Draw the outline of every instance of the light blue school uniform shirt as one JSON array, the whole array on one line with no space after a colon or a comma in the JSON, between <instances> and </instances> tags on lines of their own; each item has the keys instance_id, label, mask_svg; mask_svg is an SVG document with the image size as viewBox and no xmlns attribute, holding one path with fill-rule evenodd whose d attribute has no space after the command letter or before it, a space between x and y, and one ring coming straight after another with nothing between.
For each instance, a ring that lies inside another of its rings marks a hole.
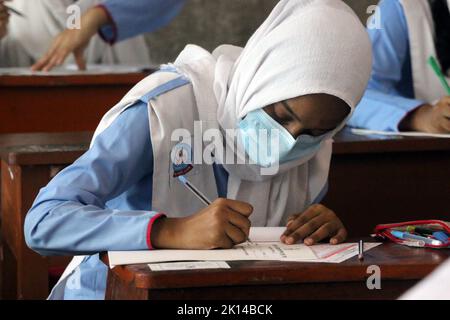
<instances>
[{"instance_id":1,"label":"light blue school uniform shirt","mask_svg":"<svg viewBox=\"0 0 450 320\"><path fill-rule=\"evenodd\" d=\"M41 255L84 255L88 256L68 278L64 293L64 299L104 299L106 290L107 268L99 258L98 252L111 251L144 250L151 249L150 236L152 223L161 213L152 211L153 153L149 127L148 100L187 83L183 78L177 78L145 94L139 102L122 112L113 123L96 137L90 149L70 166L61 171L47 186L41 189L26 217L24 229L26 244ZM221 165L213 164L218 196L226 197L227 193L228 173ZM312 203L319 203L325 195L328 188L327 184Z\"/></svg>"},{"instance_id":2,"label":"light blue school uniform shirt","mask_svg":"<svg viewBox=\"0 0 450 320\"><path fill-rule=\"evenodd\" d=\"M113 23L105 26L100 29L100 36L107 42L111 44L148 32L152 32L161 27L167 24L179 14L187 0L108 0L99 5L104 8L110 17Z\"/></svg>"},{"instance_id":3,"label":"light blue school uniform shirt","mask_svg":"<svg viewBox=\"0 0 450 320\"><path fill-rule=\"evenodd\" d=\"M27 244L40 255L90 255L71 276L79 279L68 279L64 299L104 299L106 286L107 268L99 259L98 252L113 250L149 250L148 231L150 220L159 213L152 211L153 154L149 130L149 121L146 103L140 102L122 113L104 132L97 136L92 147L73 164L62 171L44 188L40 192L26 218L25 225L25 236ZM228 174L221 166L215 165L214 169L219 196L226 197Z\"/></svg>"},{"instance_id":4,"label":"light blue school uniform shirt","mask_svg":"<svg viewBox=\"0 0 450 320\"><path fill-rule=\"evenodd\" d=\"M368 87L361 102L357 107L354 114L347 125L354 127L365 128L374 130L393 131L398 131L398 125L407 114L425 102L414 98L413 80L409 40L409 35L406 18L400 0L382 0L379 4L379 12L381 19L381 29L368 29L373 48L373 61L372 72Z\"/></svg>"}]
</instances>

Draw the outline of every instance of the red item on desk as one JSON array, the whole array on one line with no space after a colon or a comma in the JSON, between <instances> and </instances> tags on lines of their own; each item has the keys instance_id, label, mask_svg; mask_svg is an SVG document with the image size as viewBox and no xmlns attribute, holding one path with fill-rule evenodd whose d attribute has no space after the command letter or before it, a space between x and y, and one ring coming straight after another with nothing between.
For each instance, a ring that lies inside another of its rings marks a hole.
<instances>
[{"instance_id":1,"label":"red item on desk","mask_svg":"<svg viewBox=\"0 0 450 320\"><path fill-rule=\"evenodd\" d=\"M388 239L396 243L412 246L416 246L418 245L413 245L414 241L411 241L397 238L390 232L393 230L397 230L406 232L406 228L409 226L419 226L425 228L437 229L435 231L443 231L450 235L450 223L440 220L419 220L415 221L410 221L398 223L385 224L381 224L376 226L374 231L375 235L384 239ZM441 249L450 248L450 240L449 240L441 245L435 245L424 243L422 247Z\"/></svg>"}]
</instances>

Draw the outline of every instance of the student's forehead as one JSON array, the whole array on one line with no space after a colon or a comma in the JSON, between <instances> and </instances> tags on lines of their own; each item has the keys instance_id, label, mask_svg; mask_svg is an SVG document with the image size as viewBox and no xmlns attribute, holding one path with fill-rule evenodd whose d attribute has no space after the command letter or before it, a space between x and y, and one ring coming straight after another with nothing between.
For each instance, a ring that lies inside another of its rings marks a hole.
<instances>
[{"instance_id":1,"label":"student's forehead","mask_svg":"<svg viewBox=\"0 0 450 320\"><path fill-rule=\"evenodd\" d=\"M310 101L305 103L286 103L300 120L305 127L311 127L330 128L336 126L337 122L340 122L345 115L349 112L350 108L347 106L344 108L338 110L331 105L331 102L322 101L322 103L319 101L312 102ZM279 104L278 108L286 109L283 104ZM284 112L289 113L289 111L287 110ZM337 101L333 101L333 103L337 103Z\"/></svg>"},{"instance_id":2,"label":"student's forehead","mask_svg":"<svg viewBox=\"0 0 450 320\"><path fill-rule=\"evenodd\" d=\"M319 113L323 112L325 115L329 115L342 114L349 113L351 109L345 102L338 98L333 96L323 95L314 95L310 96L306 96L284 101L291 109L297 113Z\"/></svg>"}]
</instances>

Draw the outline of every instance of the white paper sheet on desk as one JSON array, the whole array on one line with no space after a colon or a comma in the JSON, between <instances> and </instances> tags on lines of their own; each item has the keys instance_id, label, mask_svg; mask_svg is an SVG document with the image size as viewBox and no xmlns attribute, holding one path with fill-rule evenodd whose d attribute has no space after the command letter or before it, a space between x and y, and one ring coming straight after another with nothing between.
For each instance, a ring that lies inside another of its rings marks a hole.
<instances>
[{"instance_id":1,"label":"white paper sheet on desk","mask_svg":"<svg viewBox=\"0 0 450 320\"><path fill-rule=\"evenodd\" d=\"M449 259L435 270L423 280L416 285L411 289L402 295L399 299L402 300L450 300L450 259Z\"/></svg>"},{"instance_id":2,"label":"white paper sheet on desk","mask_svg":"<svg viewBox=\"0 0 450 320\"><path fill-rule=\"evenodd\" d=\"M281 236L286 229L285 227L251 227L250 230L249 239L253 242L275 242L279 241Z\"/></svg>"},{"instance_id":3,"label":"white paper sheet on desk","mask_svg":"<svg viewBox=\"0 0 450 320\"><path fill-rule=\"evenodd\" d=\"M165 250L108 252L109 262L111 268L117 265L138 264L143 264L174 261L233 261L264 260L281 261L285 259L289 261L297 261L312 260L316 259L314 252L308 247L302 244L290 245L285 245L279 242L247 242L230 249L204 250Z\"/></svg>"},{"instance_id":4,"label":"white paper sheet on desk","mask_svg":"<svg viewBox=\"0 0 450 320\"><path fill-rule=\"evenodd\" d=\"M362 135L376 135L393 136L414 137L423 137L446 138L450 138L450 134L436 134L420 132L403 132L381 131L371 130L352 128L351 131L353 134Z\"/></svg>"},{"instance_id":5,"label":"white paper sheet on desk","mask_svg":"<svg viewBox=\"0 0 450 320\"><path fill-rule=\"evenodd\" d=\"M358 243L343 243L337 245L321 244L310 247L318 259L312 262L333 263L340 263L345 261L357 255L358 255ZM368 251L376 247L382 243L364 243L364 252Z\"/></svg>"},{"instance_id":6,"label":"white paper sheet on desk","mask_svg":"<svg viewBox=\"0 0 450 320\"><path fill-rule=\"evenodd\" d=\"M209 250L164 250L142 251L112 251L108 252L110 267L112 268L118 265L140 264L144 264L175 261L224 261L257 260L287 261L298 262L311 262L340 263L358 254L358 248L356 243L347 243L333 246L328 244L322 244L315 246L309 247L303 244L287 245L283 244L278 240L285 228L251 228L250 235L251 242L247 242L231 249ZM380 244L372 243L365 243L365 252Z\"/></svg>"},{"instance_id":7,"label":"white paper sheet on desk","mask_svg":"<svg viewBox=\"0 0 450 320\"><path fill-rule=\"evenodd\" d=\"M143 70L147 70L152 69L152 67L146 66L136 66L114 65L88 65L86 70L80 70L74 65L67 65L67 66L56 68L48 72L40 71L31 71L30 67L8 68L0 68L0 75L21 76L59 76L82 75L91 75L114 74L121 74L142 72Z\"/></svg>"},{"instance_id":8,"label":"white paper sheet on desk","mask_svg":"<svg viewBox=\"0 0 450 320\"><path fill-rule=\"evenodd\" d=\"M180 262L164 263L148 264L149 268L153 271L173 271L182 270L215 269L228 269L231 267L224 261L196 261L192 262Z\"/></svg>"}]
</instances>

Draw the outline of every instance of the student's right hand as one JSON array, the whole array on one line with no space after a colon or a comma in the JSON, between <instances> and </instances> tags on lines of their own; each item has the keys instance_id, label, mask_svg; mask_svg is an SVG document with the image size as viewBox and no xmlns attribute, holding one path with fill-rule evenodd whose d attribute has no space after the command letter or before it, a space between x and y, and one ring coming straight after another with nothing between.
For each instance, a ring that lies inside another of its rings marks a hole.
<instances>
[{"instance_id":1,"label":"student's right hand","mask_svg":"<svg viewBox=\"0 0 450 320\"><path fill-rule=\"evenodd\" d=\"M9 20L9 13L7 9L4 5L3 2L5 1L0 0L0 39L2 39L7 33L7 28Z\"/></svg>"},{"instance_id":2,"label":"student's right hand","mask_svg":"<svg viewBox=\"0 0 450 320\"><path fill-rule=\"evenodd\" d=\"M220 198L207 207L190 216L181 218L160 218L156 220L152 228L151 235L151 240L153 247L164 249L204 249L231 248L235 245L245 242L249 236L250 224L249 217L253 211L253 207L247 203L239 201Z\"/></svg>"},{"instance_id":3,"label":"student's right hand","mask_svg":"<svg viewBox=\"0 0 450 320\"><path fill-rule=\"evenodd\" d=\"M431 133L450 133L450 96L444 97L434 106L427 104L421 106L409 114L400 124L399 129L403 131L417 131Z\"/></svg>"},{"instance_id":4,"label":"student's right hand","mask_svg":"<svg viewBox=\"0 0 450 320\"><path fill-rule=\"evenodd\" d=\"M81 29L67 29L60 33L54 40L46 54L32 66L32 71L49 71L55 67L63 64L69 54L73 53L77 65L80 70L86 70L86 64L84 56L84 52L88 45L91 39L98 31L101 27L109 22L108 16L102 8L95 7L88 10L81 18Z\"/></svg>"}]
</instances>

